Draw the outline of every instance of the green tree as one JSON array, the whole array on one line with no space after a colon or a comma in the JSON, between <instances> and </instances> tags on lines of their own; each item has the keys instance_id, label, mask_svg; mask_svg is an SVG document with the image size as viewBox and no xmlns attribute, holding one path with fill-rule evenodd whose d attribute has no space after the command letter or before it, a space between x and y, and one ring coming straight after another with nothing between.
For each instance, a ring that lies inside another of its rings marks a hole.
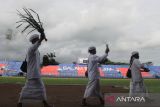
<instances>
[{"instance_id":1,"label":"green tree","mask_svg":"<svg viewBox=\"0 0 160 107\"><path fill-rule=\"evenodd\" d=\"M100 64L109 65L129 65L129 63L121 62L114 62L107 58L100 63Z\"/></svg>"},{"instance_id":2,"label":"green tree","mask_svg":"<svg viewBox=\"0 0 160 107\"><path fill-rule=\"evenodd\" d=\"M51 53L50 54L46 53L48 54L43 56L43 61L42 66L53 65L59 65L59 61L58 63L55 59L55 56L56 58L55 54Z\"/></svg>"}]
</instances>

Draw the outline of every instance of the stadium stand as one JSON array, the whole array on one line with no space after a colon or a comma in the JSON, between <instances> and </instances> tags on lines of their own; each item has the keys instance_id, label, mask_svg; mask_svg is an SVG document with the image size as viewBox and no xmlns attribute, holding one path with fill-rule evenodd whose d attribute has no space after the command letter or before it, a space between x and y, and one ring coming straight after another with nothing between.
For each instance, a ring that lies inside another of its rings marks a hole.
<instances>
[{"instance_id":1,"label":"stadium stand","mask_svg":"<svg viewBox=\"0 0 160 107\"><path fill-rule=\"evenodd\" d=\"M150 72L148 73L153 74L151 75L155 78L160 78L160 66L150 66L148 67L150 70Z\"/></svg>"},{"instance_id":2,"label":"stadium stand","mask_svg":"<svg viewBox=\"0 0 160 107\"><path fill-rule=\"evenodd\" d=\"M41 72L42 75L47 76L51 76L58 77L59 75L59 71L58 73L59 66L53 66L49 65L49 66L42 67Z\"/></svg>"},{"instance_id":3,"label":"stadium stand","mask_svg":"<svg viewBox=\"0 0 160 107\"><path fill-rule=\"evenodd\" d=\"M57 65L51 65L42 67L41 72L42 75L45 76L62 77L85 77L85 71L86 73L87 68L86 64L61 64ZM100 76L104 78L126 78L126 73L128 69L128 65L101 65L99 68ZM21 72L20 67L22 63L23 62L13 61L0 61L0 75L5 76L15 76L19 74ZM148 66L148 67L150 70L150 72L142 72L142 76L145 78L160 78L160 66Z\"/></svg>"},{"instance_id":4,"label":"stadium stand","mask_svg":"<svg viewBox=\"0 0 160 107\"><path fill-rule=\"evenodd\" d=\"M0 61L0 64L4 64L5 66L3 70L3 72L2 76L16 76L21 72L20 67L22 63L23 62L15 61Z\"/></svg>"},{"instance_id":5,"label":"stadium stand","mask_svg":"<svg viewBox=\"0 0 160 107\"><path fill-rule=\"evenodd\" d=\"M101 69L103 69L99 71L103 71L104 75L104 77L109 78L123 78L123 77L120 71L119 72L119 68L118 70L116 65L101 65ZM102 77L103 77L103 76L102 75Z\"/></svg>"},{"instance_id":6,"label":"stadium stand","mask_svg":"<svg viewBox=\"0 0 160 107\"><path fill-rule=\"evenodd\" d=\"M102 77L106 77L105 76L104 72L103 72L101 67L99 67L100 76Z\"/></svg>"},{"instance_id":7,"label":"stadium stand","mask_svg":"<svg viewBox=\"0 0 160 107\"><path fill-rule=\"evenodd\" d=\"M82 64L76 64L77 74L78 72L78 77L84 77L85 75L86 70L87 72L87 66Z\"/></svg>"},{"instance_id":8,"label":"stadium stand","mask_svg":"<svg viewBox=\"0 0 160 107\"><path fill-rule=\"evenodd\" d=\"M5 70L4 69L6 65L7 64L0 64L0 74L2 77L2 73L3 74Z\"/></svg>"},{"instance_id":9,"label":"stadium stand","mask_svg":"<svg viewBox=\"0 0 160 107\"><path fill-rule=\"evenodd\" d=\"M7 65L6 69L8 70L12 70L17 72L21 72L20 67L22 63L23 62L15 61L11 61L7 63Z\"/></svg>"},{"instance_id":10,"label":"stadium stand","mask_svg":"<svg viewBox=\"0 0 160 107\"><path fill-rule=\"evenodd\" d=\"M78 77L78 73L76 68L75 65L76 64L59 64L59 70L58 68L59 76L62 77Z\"/></svg>"}]
</instances>

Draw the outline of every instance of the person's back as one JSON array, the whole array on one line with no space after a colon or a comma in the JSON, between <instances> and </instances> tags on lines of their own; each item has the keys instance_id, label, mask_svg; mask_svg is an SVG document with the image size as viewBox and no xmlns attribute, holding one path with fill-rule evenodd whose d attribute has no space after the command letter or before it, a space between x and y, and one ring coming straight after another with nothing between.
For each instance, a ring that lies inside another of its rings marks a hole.
<instances>
[{"instance_id":1,"label":"person's back","mask_svg":"<svg viewBox=\"0 0 160 107\"><path fill-rule=\"evenodd\" d=\"M145 70L143 69L145 69L144 65L140 63L139 58L139 52L135 51L134 52L133 51L130 59L131 68L131 72L132 76L130 83L130 90L129 95L130 97L135 96L142 96L147 97L147 90L144 83L141 73L141 69Z\"/></svg>"},{"instance_id":2,"label":"person's back","mask_svg":"<svg viewBox=\"0 0 160 107\"><path fill-rule=\"evenodd\" d=\"M91 97L98 97L101 103L101 104L105 104L104 103L103 97L100 90L100 75L98 69L98 63L99 63L103 60L108 56L109 48L107 47L104 55L100 57L96 55L96 49L93 45L92 47L89 47L88 51L90 54L88 58L88 69L87 67L88 71L87 70L88 78L88 83L86 87L86 88L82 102L82 105L85 106L87 105L86 100L86 98Z\"/></svg>"},{"instance_id":3,"label":"person's back","mask_svg":"<svg viewBox=\"0 0 160 107\"><path fill-rule=\"evenodd\" d=\"M27 54L27 78L29 79L36 78L40 78L40 54L38 48L40 45L40 44L41 43L37 42L33 44L29 47Z\"/></svg>"},{"instance_id":4,"label":"person's back","mask_svg":"<svg viewBox=\"0 0 160 107\"><path fill-rule=\"evenodd\" d=\"M98 69L98 62L95 60L98 56L94 54L95 55L90 54L88 60L88 76L89 80L99 79L100 75Z\"/></svg>"},{"instance_id":5,"label":"person's back","mask_svg":"<svg viewBox=\"0 0 160 107\"><path fill-rule=\"evenodd\" d=\"M139 59L134 58L131 68L132 77L132 81L133 81L137 82L142 81L143 77L142 79L142 75L140 69L142 68L142 64L140 63Z\"/></svg>"},{"instance_id":6,"label":"person's back","mask_svg":"<svg viewBox=\"0 0 160 107\"><path fill-rule=\"evenodd\" d=\"M40 39L38 34L35 34L30 37L30 41L32 44L29 48L27 54L27 77L26 82L24 86L21 91L19 100L17 106L18 107L22 107L22 101L27 100L25 99L36 100L41 100L43 103L45 107L50 107L48 103L47 102L46 90L43 82L40 75L40 54L38 50L38 48L43 40L45 39L45 37L44 33L41 33Z\"/></svg>"}]
</instances>

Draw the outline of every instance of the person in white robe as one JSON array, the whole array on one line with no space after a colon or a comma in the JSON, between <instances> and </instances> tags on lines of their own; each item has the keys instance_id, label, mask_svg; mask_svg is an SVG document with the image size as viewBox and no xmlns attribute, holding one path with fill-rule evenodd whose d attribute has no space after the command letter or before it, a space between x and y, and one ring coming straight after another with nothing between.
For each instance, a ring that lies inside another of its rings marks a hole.
<instances>
[{"instance_id":1,"label":"person in white robe","mask_svg":"<svg viewBox=\"0 0 160 107\"><path fill-rule=\"evenodd\" d=\"M141 73L141 69L145 69L144 64L141 64L140 60L139 62L139 53L137 51L133 51L135 52L132 52L132 55L130 60L131 68L131 75L132 75L130 83L130 89L129 96L133 97L134 96L148 97L147 89L146 89L143 78Z\"/></svg>"},{"instance_id":2,"label":"person in white robe","mask_svg":"<svg viewBox=\"0 0 160 107\"><path fill-rule=\"evenodd\" d=\"M88 60L88 83L85 90L84 96L82 100L82 105L85 106L87 105L87 103L86 99L89 97L98 97L101 103L101 104L105 104L104 103L103 97L100 90L100 74L98 70L98 63L99 63L106 59L107 55L108 57L109 48L107 47L104 55L100 57L96 55L96 49L93 45L92 47L89 47L88 51L90 54Z\"/></svg>"},{"instance_id":3,"label":"person in white robe","mask_svg":"<svg viewBox=\"0 0 160 107\"><path fill-rule=\"evenodd\" d=\"M42 101L45 107L50 107L48 103L47 102L46 92L44 84L42 80L41 81L40 66L40 54L38 49L41 44L41 43L44 39L44 34L41 34L40 39L38 34L35 34L31 36L30 39L29 39L32 44L29 48L26 56L27 64L27 70L26 81L25 85L22 89L20 95L19 101L17 107L22 107L22 102L25 100L38 100Z\"/></svg>"}]
</instances>

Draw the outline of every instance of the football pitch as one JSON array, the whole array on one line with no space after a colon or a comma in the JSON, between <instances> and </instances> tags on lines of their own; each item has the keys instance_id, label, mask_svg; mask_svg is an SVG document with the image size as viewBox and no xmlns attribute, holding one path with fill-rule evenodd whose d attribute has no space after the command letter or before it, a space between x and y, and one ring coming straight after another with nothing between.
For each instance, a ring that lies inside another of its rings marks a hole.
<instances>
[{"instance_id":1,"label":"football pitch","mask_svg":"<svg viewBox=\"0 0 160 107\"><path fill-rule=\"evenodd\" d=\"M43 82L44 80L45 85L86 85L87 83L87 78L53 78L43 77ZM104 86L114 86L127 87L129 88L130 79L106 79L102 78L101 81L101 85ZM160 93L160 79L144 79L145 84L149 91L149 92L154 93ZM0 84L24 84L25 82L25 78L23 77L0 77Z\"/></svg>"},{"instance_id":2,"label":"football pitch","mask_svg":"<svg viewBox=\"0 0 160 107\"><path fill-rule=\"evenodd\" d=\"M48 100L49 104L54 104L55 107L81 107L81 101L83 97L85 89L87 82L87 78L50 78L44 77L42 78L45 84L47 95ZM21 91L22 87L23 87L25 82L25 78L23 77L0 77L0 96L3 96L3 98L1 97L0 103L0 107L16 107L17 102L19 98L19 94ZM130 80L128 79L106 79L102 78L101 81L101 90L103 94L108 93L129 93L129 86ZM146 87L150 93L160 93L160 80L158 79L144 79ZM88 107L101 107L97 99L88 99L88 103L91 105ZM23 107L39 107L36 105L32 105L35 103L31 103L31 105L28 105Z\"/></svg>"}]
</instances>

